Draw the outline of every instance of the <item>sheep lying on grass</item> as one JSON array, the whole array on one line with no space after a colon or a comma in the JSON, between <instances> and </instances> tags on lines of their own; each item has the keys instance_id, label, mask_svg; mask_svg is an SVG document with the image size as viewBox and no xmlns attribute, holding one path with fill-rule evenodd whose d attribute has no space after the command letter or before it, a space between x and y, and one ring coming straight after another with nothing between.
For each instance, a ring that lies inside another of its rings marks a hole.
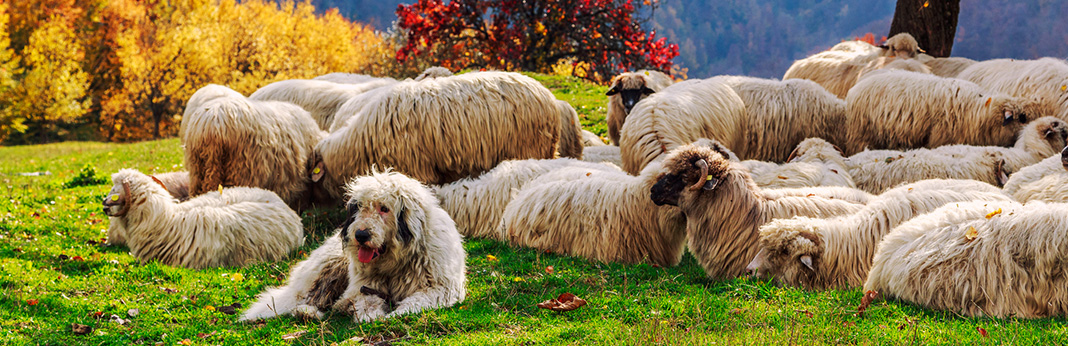
<instances>
[{"instance_id":1,"label":"sheep lying on grass","mask_svg":"<svg viewBox=\"0 0 1068 346\"><path fill-rule=\"evenodd\" d=\"M967 81L902 70L885 70L861 80L850 91L846 98L847 108L847 120L843 125L847 141L840 142L848 155L866 149L904 149L925 147L930 148L952 144L988 145L1009 146L1024 124L1038 115L1035 104L1031 101L991 92Z\"/></svg>"},{"instance_id":2,"label":"sheep lying on grass","mask_svg":"<svg viewBox=\"0 0 1068 346\"><path fill-rule=\"evenodd\" d=\"M827 186L840 186L852 188L856 188L841 153L837 147L819 138L808 138L800 143L791 154L786 163L782 164L752 160L741 161L741 164L749 170L752 178L757 185L763 188L793 188Z\"/></svg>"},{"instance_id":3,"label":"sheep lying on grass","mask_svg":"<svg viewBox=\"0 0 1068 346\"><path fill-rule=\"evenodd\" d=\"M430 184L443 184L481 173L508 159L552 158L556 150L561 120L555 99L549 90L529 77L509 72L473 72L455 76L397 83L355 116L341 129L330 134L315 147L315 157L311 173L317 190L322 189L326 199L340 200L342 183L355 176L368 173L374 167L390 167L415 179Z\"/></svg>"},{"instance_id":4,"label":"sheep lying on grass","mask_svg":"<svg viewBox=\"0 0 1068 346\"><path fill-rule=\"evenodd\" d=\"M189 198L189 176L188 172L169 172L150 176L155 181L162 186L173 198L179 202L183 202ZM110 221L108 230L107 245L126 245L126 232L125 219L120 217L109 217ZM116 204L104 209L105 214L114 214L119 212L120 206Z\"/></svg>"},{"instance_id":5,"label":"sheep lying on grass","mask_svg":"<svg viewBox=\"0 0 1068 346\"><path fill-rule=\"evenodd\" d=\"M928 179L972 179L992 184L1003 185L1008 179L1007 175L1055 154L1065 146L1065 141L1068 136L1068 124L1054 117L1043 117L1032 122L1022 129L1014 147L951 145L930 149L917 149L904 151L886 150L867 150L848 158L847 165L855 183L860 189L873 193L878 193L900 184Z\"/></svg>"},{"instance_id":6,"label":"sheep lying on grass","mask_svg":"<svg viewBox=\"0 0 1068 346\"><path fill-rule=\"evenodd\" d=\"M811 289L843 288L860 286L866 278L877 243L894 227L916 216L936 209L949 203L975 201L1010 201L1009 197L992 185L970 180L926 180L904 185L887 191L870 201L864 208L853 214L824 219L802 217L775 220L760 227L760 252L746 268L758 275L770 275L784 285L799 286Z\"/></svg>"},{"instance_id":7,"label":"sheep lying on grass","mask_svg":"<svg viewBox=\"0 0 1068 346\"><path fill-rule=\"evenodd\" d=\"M259 187L275 192L293 209L301 209L304 205L308 181L307 174L307 161L315 144L325 135L305 111L297 106L286 102L249 100L236 92L224 97L217 97L194 110L192 114L182 119L182 142L185 147L185 165L190 175L190 193L194 196L216 190L221 186L238 186ZM204 88L226 88L212 85Z\"/></svg>"},{"instance_id":8,"label":"sheep lying on grass","mask_svg":"<svg viewBox=\"0 0 1068 346\"><path fill-rule=\"evenodd\" d=\"M651 189L650 199L658 206L668 205L679 206L685 218L688 247L711 278L733 278L745 273L746 266L757 253L758 228L774 219L798 216L827 217L853 213L861 209L869 196L854 189L835 187L768 190L758 188L740 163L729 161L723 153L706 147L688 145L679 148L663 160L663 167Z\"/></svg>"},{"instance_id":9,"label":"sheep lying on grass","mask_svg":"<svg viewBox=\"0 0 1068 346\"><path fill-rule=\"evenodd\" d=\"M498 231L498 225L506 207L516 193L529 182L551 171L563 168L573 168L603 171L619 171L618 167L604 164L585 162L567 158L548 160L511 160L502 162L492 169L477 177L463 179L435 187L434 191L441 203L442 208L447 211L456 223L458 231L466 237L477 237L504 241L505 239Z\"/></svg>"},{"instance_id":10,"label":"sheep lying on grass","mask_svg":"<svg viewBox=\"0 0 1068 346\"><path fill-rule=\"evenodd\" d=\"M661 72L652 70L638 70L640 71L622 73L613 78L610 83L610 89L605 95L609 96L606 117L606 122L609 137L612 143L618 145L620 138L620 131L624 124L628 115L636 104L641 100L654 93L658 92L671 85L673 81L671 77Z\"/></svg>"},{"instance_id":11,"label":"sheep lying on grass","mask_svg":"<svg viewBox=\"0 0 1068 346\"><path fill-rule=\"evenodd\" d=\"M1068 202L1068 147L1065 147L1060 154L1052 156L1040 162L1024 168L1012 174L1002 190L1022 204L1032 201L1057 202Z\"/></svg>"},{"instance_id":12,"label":"sheep lying on grass","mask_svg":"<svg viewBox=\"0 0 1068 346\"><path fill-rule=\"evenodd\" d=\"M948 204L937 210L917 217L893 229L878 246L864 289L876 291L885 297L901 299L927 308L950 311L968 316L1014 317L1031 318L1062 316L1068 315L1068 278L1065 274L1065 259L1068 254L1068 204L1049 204L1034 202L1023 205L1013 202L971 202Z\"/></svg>"},{"instance_id":13,"label":"sheep lying on grass","mask_svg":"<svg viewBox=\"0 0 1068 346\"><path fill-rule=\"evenodd\" d=\"M303 230L299 216L274 193L259 188L237 187L208 192L180 203L156 180L135 170L123 169L111 176L114 186L103 204L107 215L124 223L126 242L132 254L143 262L158 260L164 264L195 269L225 266L243 266L264 261L281 260L303 243Z\"/></svg>"},{"instance_id":14,"label":"sheep lying on grass","mask_svg":"<svg viewBox=\"0 0 1068 346\"><path fill-rule=\"evenodd\" d=\"M584 139L578 115L574 108L566 101L556 100L557 110L560 117L560 125L558 147L557 153L561 157L565 157L581 159L584 146L583 143Z\"/></svg>"}]
</instances>

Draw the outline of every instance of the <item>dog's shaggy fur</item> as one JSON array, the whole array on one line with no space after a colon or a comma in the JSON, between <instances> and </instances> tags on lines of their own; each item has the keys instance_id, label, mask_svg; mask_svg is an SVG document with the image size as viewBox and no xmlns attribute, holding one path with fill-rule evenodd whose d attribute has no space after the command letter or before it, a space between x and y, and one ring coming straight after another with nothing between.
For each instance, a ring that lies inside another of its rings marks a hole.
<instances>
[{"instance_id":1,"label":"dog's shaggy fur","mask_svg":"<svg viewBox=\"0 0 1068 346\"><path fill-rule=\"evenodd\" d=\"M338 232L292 270L289 283L281 288L269 289L246 311L242 319L251 320L287 314L294 314L319 318L328 307L353 315L356 321L367 321L453 305L465 299L465 254L460 236L453 221L440 206L427 187L415 180L395 172L375 173L368 176L357 177L346 186L348 201L346 205L348 216Z\"/></svg>"}]
</instances>

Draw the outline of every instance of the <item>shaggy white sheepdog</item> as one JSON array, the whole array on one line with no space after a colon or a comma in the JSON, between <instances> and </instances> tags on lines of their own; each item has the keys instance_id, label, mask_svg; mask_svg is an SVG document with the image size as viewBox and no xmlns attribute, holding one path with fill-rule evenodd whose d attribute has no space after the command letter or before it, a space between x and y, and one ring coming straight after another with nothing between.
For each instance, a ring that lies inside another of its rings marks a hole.
<instances>
[{"instance_id":1,"label":"shaggy white sheepdog","mask_svg":"<svg viewBox=\"0 0 1068 346\"><path fill-rule=\"evenodd\" d=\"M244 314L242 320L253 320L287 314L309 317L322 318L324 310L332 308L353 315L356 321L367 321L453 305L465 299L465 253L462 247L462 239L449 215L441 208L433 194L422 183L398 173L389 171L356 178L347 185L347 218L335 235L329 238L305 260L293 268L287 286L266 290Z\"/></svg>"}]
</instances>

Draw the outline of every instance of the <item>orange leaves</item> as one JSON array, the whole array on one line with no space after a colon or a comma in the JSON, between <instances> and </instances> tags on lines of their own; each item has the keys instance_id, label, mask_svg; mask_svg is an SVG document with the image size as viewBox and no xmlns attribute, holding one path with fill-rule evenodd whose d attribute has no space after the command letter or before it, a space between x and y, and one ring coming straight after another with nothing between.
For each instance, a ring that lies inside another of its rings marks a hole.
<instances>
[{"instance_id":1,"label":"orange leaves","mask_svg":"<svg viewBox=\"0 0 1068 346\"><path fill-rule=\"evenodd\" d=\"M563 293L556 298L545 301L536 305L538 308L547 309L555 311L571 311L583 306L586 305L586 301L570 293Z\"/></svg>"},{"instance_id":2,"label":"orange leaves","mask_svg":"<svg viewBox=\"0 0 1068 346\"><path fill-rule=\"evenodd\" d=\"M977 238L978 234L978 232L976 228L970 226L966 232L965 232L964 236L966 240L971 241Z\"/></svg>"},{"instance_id":3,"label":"orange leaves","mask_svg":"<svg viewBox=\"0 0 1068 346\"><path fill-rule=\"evenodd\" d=\"M1002 209L1000 208L997 209L985 215L986 220L987 219L991 219L993 217L1002 213Z\"/></svg>"},{"instance_id":4,"label":"orange leaves","mask_svg":"<svg viewBox=\"0 0 1068 346\"><path fill-rule=\"evenodd\" d=\"M862 318L865 312L869 306L878 296L878 292L870 290L866 291L857 310L857 316Z\"/></svg>"}]
</instances>

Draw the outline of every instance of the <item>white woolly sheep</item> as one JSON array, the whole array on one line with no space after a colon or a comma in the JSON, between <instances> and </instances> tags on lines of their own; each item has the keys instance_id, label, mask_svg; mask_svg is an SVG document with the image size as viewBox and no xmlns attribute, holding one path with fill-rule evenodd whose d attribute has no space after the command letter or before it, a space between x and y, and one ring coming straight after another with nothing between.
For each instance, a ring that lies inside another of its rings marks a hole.
<instances>
[{"instance_id":1,"label":"white woolly sheep","mask_svg":"<svg viewBox=\"0 0 1068 346\"><path fill-rule=\"evenodd\" d=\"M1068 202L1068 146L1061 153L1050 157L1040 162L1023 168L1011 175L1002 190L1022 204L1032 201L1057 202Z\"/></svg>"},{"instance_id":2,"label":"white woolly sheep","mask_svg":"<svg viewBox=\"0 0 1068 346\"><path fill-rule=\"evenodd\" d=\"M202 111L205 104L218 98L243 98L244 95L225 86L214 84L210 84L197 90L187 101L182 118L183 122L193 114L197 112ZM179 127L179 137L184 137L185 125Z\"/></svg>"},{"instance_id":3,"label":"white woolly sheep","mask_svg":"<svg viewBox=\"0 0 1068 346\"><path fill-rule=\"evenodd\" d=\"M848 41L843 41L831 47L828 51L840 51L844 52L865 54L876 53L881 49L865 41L859 40L846 40Z\"/></svg>"},{"instance_id":4,"label":"white woolly sheep","mask_svg":"<svg viewBox=\"0 0 1068 346\"><path fill-rule=\"evenodd\" d=\"M366 75L350 73L334 72L312 78L315 80L325 81L343 84L356 84L390 82L396 82L395 79L387 77L378 77Z\"/></svg>"},{"instance_id":5,"label":"white woolly sheep","mask_svg":"<svg viewBox=\"0 0 1068 346\"><path fill-rule=\"evenodd\" d=\"M900 184L927 179L971 179L1001 186L1008 180L1008 175L1053 155L1065 146L1065 141L1068 136L1068 124L1054 117L1043 117L1029 123L1021 131L1014 147L954 145L944 146L933 149L916 149L904 151L886 150L867 150L850 157L846 164L858 188L873 193L878 193Z\"/></svg>"},{"instance_id":6,"label":"white woolly sheep","mask_svg":"<svg viewBox=\"0 0 1068 346\"><path fill-rule=\"evenodd\" d=\"M1068 64L1064 60L1053 58L1042 58L1035 60L997 59L978 62L961 71L956 77L974 82L988 91L1019 97L1036 98L1043 115L1052 115L1068 121Z\"/></svg>"},{"instance_id":7,"label":"white woolly sheep","mask_svg":"<svg viewBox=\"0 0 1068 346\"><path fill-rule=\"evenodd\" d=\"M347 180L370 171L373 166L388 167L428 184L442 184L478 174L490 169L500 162L511 159L552 158L556 150L561 118L551 91L529 77L509 72L473 72L455 76L397 83L348 121L347 125L329 135L316 146L312 177L317 189L325 189L327 199L338 200L341 196L340 186Z\"/></svg>"},{"instance_id":8,"label":"white woolly sheep","mask_svg":"<svg viewBox=\"0 0 1068 346\"><path fill-rule=\"evenodd\" d=\"M757 275L769 275L784 285L804 287L810 289L821 289L855 287L862 285L870 267L877 243L894 227L916 216L936 209L948 203L975 201L1010 201L1009 197L992 185L970 180L925 180L891 189L873 199L862 209L854 214L825 219L802 217L774 220L760 228L760 252L746 268Z\"/></svg>"},{"instance_id":9,"label":"white woolly sheep","mask_svg":"<svg viewBox=\"0 0 1068 346\"><path fill-rule=\"evenodd\" d=\"M916 59L929 67L931 73L938 76L950 78L955 78L965 69L976 63L976 61L971 59L959 57L953 57L937 58L924 54L920 54Z\"/></svg>"},{"instance_id":10,"label":"white woolly sheep","mask_svg":"<svg viewBox=\"0 0 1068 346\"><path fill-rule=\"evenodd\" d=\"M620 140L619 133L628 115L636 104L641 100L654 93L658 92L671 85L674 81L669 75L653 70L640 70L633 72L625 72L613 78L610 83L610 88L606 94L608 98L606 120L609 137L612 143L618 145Z\"/></svg>"},{"instance_id":11,"label":"white woolly sheep","mask_svg":"<svg viewBox=\"0 0 1068 346\"><path fill-rule=\"evenodd\" d=\"M927 308L950 311L968 316L1012 317L1029 318L1064 316L1068 313L1068 277L1065 272L1065 259L1068 255L1068 204L1049 204L1034 202L1023 205L1013 202L973 202L947 205L930 213L919 216L893 229L878 246L864 289L878 292L884 297L901 299Z\"/></svg>"},{"instance_id":12,"label":"white woolly sheep","mask_svg":"<svg viewBox=\"0 0 1068 346\"><path fill-rule=\"evenodd\" d=\"M209 192L180 203L160 184L148 176L132 169L123 169L111 176L114 186L103 204L110 217L117 218L124 222L126 241L132 255L143 262L158 260L163 264L196 269L225 266L243 266L264 261L281 260L303 243L303 230L300 218L274 193L259 188L238 187Z\"/></svg>"},{"instance_id":13,"label":"white woolly sheep","mask_svg":"<svg viewBox=\"0 0 1068 346\"><path fill-rule=\"evenodd\" d=\"M858 81L868 76L877 71L898 70L903 70L926 74L931 74L932 72L928 66L915 59L889 58L885 57L881 57L869 63L857 73L857 79Z\"/></svg>"},{"instance_id":14,"label":"white woolly sheep","mask_svg":"<svg viewBox=\"0 0 1068 346\"><path fill-rule=\"evenodd\" d=\"M663 170L650 190L650 197L655 204L679 206L685 216L688 247L708 275L713 278L730 278L745 274L746 265L757 254L758 228L773 219L800 216L827 217L852 213L861 209L870 197L859 190L837 187L793 189L761 189L755 185L748 173L739 163L729 161L721 152L691 144L678 149L663 161Z\"/></svg>"},{"instance_id":15,"label":"white woolly sheep","mask_svg":"<svg viewBox=\"0 0 1068 346\"><path fill-rule=\"evenodd\" d=\"M620 147L609 145L605 145L603 146L588 146L583 149L582 161L596 163L609 163L618 167L622 167L622 161Z\"/></svg>"},{"instance_id":16,"label":"white woolly sheep","mask_svg":"<svg viewBox=\"0 0 1068 346\"><path fill-rule=\"evenodd\" d=\"M435 66L426 69L413 80L417 81L421 81L421 80L445 77L453 76L454 74L448 69L444 67L439 66Z\"/></svg>"},{"instance_id":17,"label":"white woolly sheep","mask_svg":"<svg viewBox=\"0 0 1068 346\"><path fill-rule=\"evenodd\" d=\"M322 130L327 130L334 121L334 117L340 107L351 98L358 96L368 91L395 83L392 79L379 79L357 84L348 84L317 80L292 79L271 83L259 89L249 96L249 100L288 102L299 106L308 111L310 115Z\"/></svg>"},{"instance_id":18,"label":"white woolly sheep","mask_svg":"<svg viewBox=\"0 0 1068 346\"><path fill-rule=\"evenodd\" d=\"M844 122L846 141L840 142L848 155L856 153L868 146L872 149L903 149L923 147L931 148L951 144L991 145L1010 146L1022 125L1037 115L1032 101L986 91L973 83L958 79L948 78L902 70L886 70L861 80L850 91L846 99L848 120Z\"/></svg>"},{"instance_id":19,"label":"white woolly sheep","mask_svg":"<svg viewBox=\"0 0 1068 346\"><path fill-rule=\"evenodd\" d=\"M800 143L794 150L786 163L782 164L753 160L741 161L742 166L749 170L752 178L757 185L763 188L793 188L827 186L840 186L852 188L856 188L841 153L837 147L819 138L808 138Z\"/></svg>"},{"instance_id":20,"label":"white woolly sheep","mask_svg":"<svg viewBox=\"0 0 1068 346\"><path fill-rule=\"evenodd\" d=\"M581 159L584 146L582 129L578 115L574 108L567 101L558 100L556 101L560 122L558 148L557 152L560 157L565 157Z\"/></svg>"},{"instance_id":21,"label":"white woolly sheep","mask_svg":"<svg viewBox=\"0 0 1068 346\"><path fill-rule=\"evenodd\" d=\"M884 57L905 58L916 58L918 54L924 52L919 46L917 41L911 34L902 32L890 37L884 44L876 46L881 49L879 54Z\"/></svg>"},{"instance_id":22,"label":"white woolly sheep","mask_svg":"<svg viewBox=\"0 0 1068 346\"><path fill-rule=\"evenodd\" d=\"M441 205L456 222L458 231L466 237L486 238L503 241L507 240L498 232L498 225L505 208L518 190L529 182L549 172L563 168L619 172L619 168L608 164L590 163L568 158L547 160L511 160L502 162L492 169L477 177L461 179L452 183L436 186L433 190L438 197Z\"/></svg>"},{"instance_id":23,"label":"white woolly sheep","mask_svg":"<svg viewBox=\"0 0 1068 346\"><path fill-rule=\"evenodd\" d=\"M848 48L834 49L816 54L806 58L795 61L785 73L781 80L796 79L805 79L814 81L839 98L845 98L849 90L858 80L861 70L881 67L883 64L874 61L881 57L906 59L913 57L920 51L918 45L913 37L906 33L901 33L892 37L874 51Z\"/></svg>"},{"instance_id":24,"label":"white woolly sheep","mask_svg":"<svg viewBox=\"0 0 1068 346\"><path fill-rule=\"evenodd\" d=\"M182 119L182 142L185 147L185 165L190 174L190 193L194 196L216 189L220 186L240 186L259 187L275 192L294 209L301 209L304 205L305 192L308 184L307 163L313 147L324 135L306 111L295 105L283 102L250 100L238 95L219 97L203 105L189 116Z\"/></svg>"},{"instance_id":25,"label":"white woolly sheep","mask_svg":"<svg viewBox=\"0 0 1068 346\"><path fill-rule=\"evenodd\" d=\"M603 146L607 145L600 136L589 131L585 130L581 130L582 138L582 143L584 147L599 146Z\"/></svg>"},{"instance_id":26,"label":"white woolly sheep","mask_svg":"<svg viewBox=\"0 0 1068 346\"><path fill-rule=\"evenodd\" d=\"M155 182L163 186L166 191L178 202L183 202L189 198L189 173L184 172L170 172L150 176ZM126 234L125 219L118 217L109 217L110 221L108 230L107 245L124 245L126 242ZM119 205L114 205L103 209L106 215L114 214L119 212Z\"/></svg>"}]
</instances>

